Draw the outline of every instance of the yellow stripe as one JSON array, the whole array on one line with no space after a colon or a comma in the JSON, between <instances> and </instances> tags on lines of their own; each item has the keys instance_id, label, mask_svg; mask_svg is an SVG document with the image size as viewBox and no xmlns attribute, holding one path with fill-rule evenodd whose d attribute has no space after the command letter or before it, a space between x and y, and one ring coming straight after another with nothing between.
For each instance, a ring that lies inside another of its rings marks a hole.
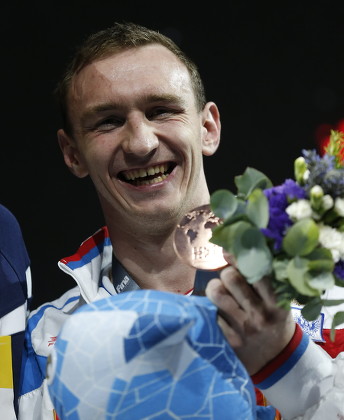
<instances>
[{"instance_id":1,"label":"yellow stripe","mask_svg":"<svg viewBox=\"0 0 344 420\"><path fill-rule=\"evenodd\" d=\"M4 388L13 389L13 383L12 362L11 339L11 336L0 336L0 388Z\"/></svg>"}]
</instances>

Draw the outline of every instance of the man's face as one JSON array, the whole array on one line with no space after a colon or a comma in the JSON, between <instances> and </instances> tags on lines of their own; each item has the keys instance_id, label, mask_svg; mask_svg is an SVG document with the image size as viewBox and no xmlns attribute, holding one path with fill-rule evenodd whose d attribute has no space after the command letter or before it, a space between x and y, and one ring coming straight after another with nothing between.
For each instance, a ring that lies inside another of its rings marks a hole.
<instances>
[{"instance_id":1,"label":"man's face","mask_svg":"<svg viewBox=\"0 0 344 420\"><path fill-rule=\"evenodd\" d=\"M207 202L207 196L202 200L201 195L207 192L203 175L202 150L207 131L204 127L204 113L197 110L189 74L185 66L167 49L159 45L150 45L135 49L131 49L90 64L86 67L74 78L69 95L69 113L75 141L75 153L80 166L78 176L90 175L97 191L105 214L116 216L120 220L160 221L166 223L168 218L179 217L192 207Z\"/></svg>"}]
</instances>

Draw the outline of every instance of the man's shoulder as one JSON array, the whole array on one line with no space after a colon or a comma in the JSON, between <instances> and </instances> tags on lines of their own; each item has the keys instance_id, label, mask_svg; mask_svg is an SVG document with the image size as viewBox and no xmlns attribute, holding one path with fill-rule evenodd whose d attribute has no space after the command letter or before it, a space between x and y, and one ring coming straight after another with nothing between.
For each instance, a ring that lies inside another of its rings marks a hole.
<instances>
[{"instance_id":1,"label":"man's shoulder","mask_svg":"<svg viewBox=\"0 0 344 420\"><path fill-rule=\"evenodd\" d=\"M51 345L54 345L56 338L62 326L66 320L80 305L82 300L80 296L80 290L77 286L67 291L61 296L55 300L44 303L30 313L27 324L27 330L26 343L27 347L32 347L35 353L41 356L48 356Z\"/></svg>"},{"instance_id":2,"label":"man's shoulder","mask_svg":"<svg viewBox=\"0 0 344 420\"><path fill-rule=\"evenodd\" d=\"M43 316L46 311L52 309L63 312L71 312L75 311L70 309L79 304L80 294L80 289L78 285L64 292L61 296L51 301L48 301L39 305L39 306L30 312L29 320L35 318Z\"/></svg>"},{"instance_id":3,"label":"man's shoulder","mask_svg":"<svg viewBox=\"0 0 344 420\"><path fill-rule=\"evenodd\" d=\"M20 227L16 217L7 208L0 204L0 317L5 316L28 302L31 297L31 281L30 262Z\"/></svg>"},{"instance_id":4,"label":"man's shoulder","mask_svg":"<svg viewBox=\"0 0 344 420\"><path fill-rule=\"evenodd\" d=\"M22 235L21 227L17 219L11 211L2 205L0 203L0 233L1 231L0 240L0 244L1 250L8 249L12 251L12 246L14 249L18 249L18 245L21 247L25 247ZM14 252L11 253L15 254Z\"/></svg>"}]
</instances>

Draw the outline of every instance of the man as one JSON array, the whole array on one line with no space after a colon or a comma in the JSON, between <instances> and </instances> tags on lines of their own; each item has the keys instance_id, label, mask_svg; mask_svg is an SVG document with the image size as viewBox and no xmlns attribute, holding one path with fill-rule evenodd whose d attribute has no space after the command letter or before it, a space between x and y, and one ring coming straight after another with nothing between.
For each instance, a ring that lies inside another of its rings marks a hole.
<instances>
[{"instance_id":1,"label":"man","mask_svg":"<svg viewBox=\"0 0 344 420\"><path fill-rule=\"evenodd\" d=\"M211 156L218 149L221 127L219 111L215 103L206 101L202 82L196 67L171 40L154 31L133 24L116 24L112 27L90 36L76 54L58 87L57 91L65 126L58 131L58 139L67 167L78 177L90 176L94 184L107 225L82 243L76 254L59 262L61 269L76 279L78 285L53 302L42 306L32 313L28 324L27 346L20 407L21 419L54 419L53 407L47 391L46 374L46 360L64 322L79 306L122 292L140 289L153 289L187 295L201 291L204 275L177 258L173 243L176 226L185 214L196 207L209 203L209 193L203 167L203 156ZM287 375L278 374L273 381L263 381L263 388L271 388L271 400L278 402L274 394L281 393L286 375L287 382L296 379L290 366L307 354L315 365L324 364L328 373L332 368L331 361L298 333L295 342L295 325L289 312L274 307L271 292L265 282L261 282L256 294L252 289L237 283L231 295L225 286L239 275L230 268L221 273L223 284L211 283L209 296L221 310L220 323L230 343L244 362L250 374L255 374L282 352L284 360L304 343L288 368L292 372ZM314 399L299 400L303 394L295 392L292 396L294 406L291 410L287 399L281 406L285 414L290 417L303 412L314 403ZM322 379L323 372L316 372L312 384L308 383L304 390L309 389ZM214 273L208 273L208 279L214 278Z\"/></svg>"},{"instance_id":2,"label":"man","mask_svg":"<svg viewBox=\"0 0 344 420\"><path fill-rule=\"evenodd\" d=\"M23 349L25 328L31 300L31 277L30 262L19 224L14 215L5 207L0 204L0 404L1 418L5 420L12 420L17 418L18 408L18 402L19 382Z\"/></svg>"}]
</instances>

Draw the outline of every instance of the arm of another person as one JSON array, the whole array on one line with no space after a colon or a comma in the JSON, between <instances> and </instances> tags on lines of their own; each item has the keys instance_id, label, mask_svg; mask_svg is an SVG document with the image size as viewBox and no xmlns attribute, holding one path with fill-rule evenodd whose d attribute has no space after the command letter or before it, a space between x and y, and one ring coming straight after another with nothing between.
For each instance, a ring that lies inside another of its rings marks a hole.
<instances>
[{"instance_id":1,"label":"arm of another person","mask_svg":"<svg viewBox=\"0 0 344 420\"><path fill-rule=\"evenodd\" d=\"M20 227L14 215L4 206L0 205L0 402L1 420L12 420L17 418L18 408L18 396L24 336L31 295L31 276L30 263Z\"/></svg>"},{"instance_id":2,"label":"arm of another person","mask_svg":"<svg viewBox=\"0 0 344 420\"><path fill-rule=\"evenodd\" d=\"M335 382L339 361L334 361L318 346L295 324L291 312L276 306L273 292L266 278L250 286L234 267L229 267L222 270L220 279L214 279L209 282L205 293L209 298L219 309L219 315L218 322L225 336L249 372L256 387L262 391L271 404L281 412L283 418L290 419L300 416L304 419L315 419L314 414L330 396ZM344 414L343 402L335 408L339 416Z\"/></svg>"}]
</instances>

